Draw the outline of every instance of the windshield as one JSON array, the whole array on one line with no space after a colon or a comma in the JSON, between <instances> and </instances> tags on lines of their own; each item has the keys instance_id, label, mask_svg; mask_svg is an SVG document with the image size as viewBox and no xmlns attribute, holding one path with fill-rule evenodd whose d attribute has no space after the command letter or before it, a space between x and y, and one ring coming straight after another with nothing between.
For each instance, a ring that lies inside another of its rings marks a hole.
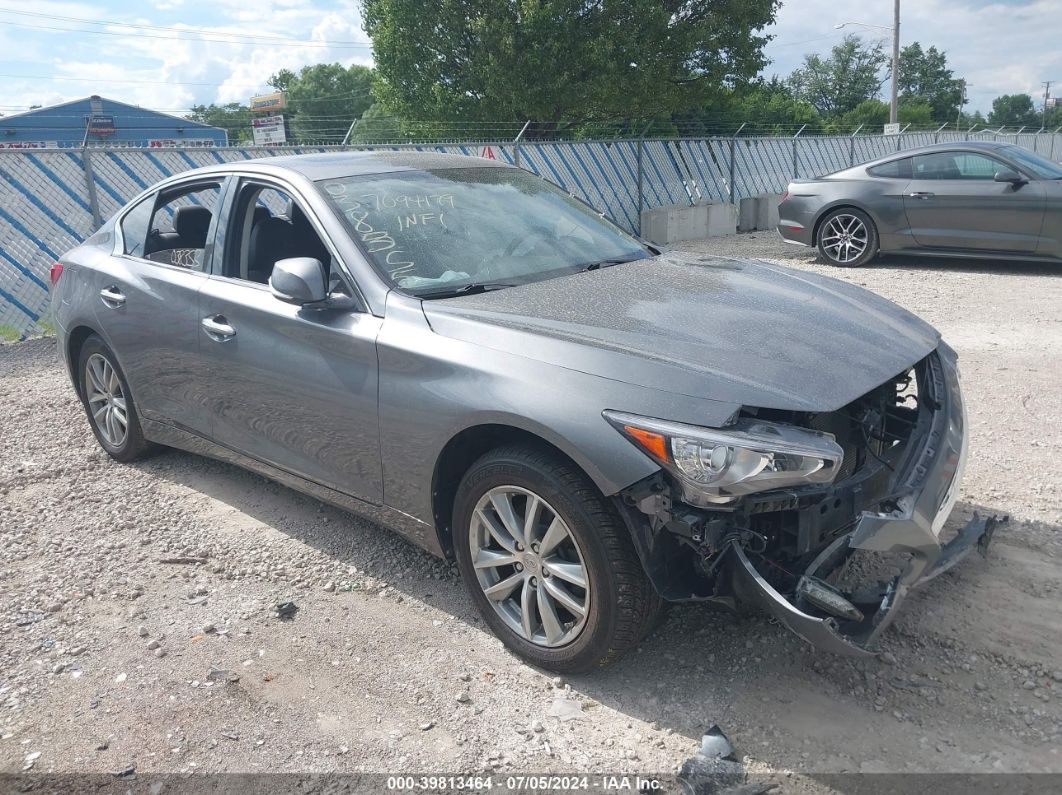
<instances>
[{"instance_id":1,"label":"windshield","mask_svg":"<svg viewBox=\"0 0 1062 795\"><path fill-rule=\"evenodd\" d=\"M545 181L521 170L493 166L417 172L397 172L325 180L317 183L345 219L354 238L383 275L402 291L421 297L443 297L476 289L511 286L575 272L599 263L623 262L650 256L644 246L602 216Z\"/></svg>"},{"instance_id":2,"label":"windshield","mask_svg":"<svg viewBox=\"0 0 1062 795\"><path fill-rule=\"evenodd\" d=\"M1062 166L1055 163L1027 149L1016 146L1007 146L1005 154L1024 169L1041 179L1062 179Z\"/></svg>"}]
</instances>

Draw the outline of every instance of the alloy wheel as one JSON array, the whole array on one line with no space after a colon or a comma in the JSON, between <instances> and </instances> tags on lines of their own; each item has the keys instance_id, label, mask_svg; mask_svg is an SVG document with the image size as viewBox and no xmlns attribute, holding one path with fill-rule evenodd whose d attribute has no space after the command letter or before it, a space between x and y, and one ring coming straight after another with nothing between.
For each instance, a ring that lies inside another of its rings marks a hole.
<instances>
[{"instance_id":1,"label":"alloy wheel","mask_svg":"<svg viewBox=\"0 0 1062 795\"><path fill-rule=\"evenodd\" d=\"M85 377L86 397L93 423L101 436L111 447L120 448L127 438L128 432L128 415L127 400L115 367L102 354L94 353L87 359L85 367Z\"/></svg>"},{"instance_id":2,"label":"alloy wheel","mask_svg":"<svg viewBox=\"0 0 1062 795\"><path fill-rule=\"evenodd\" d=\"M472 516L469 537L472 561L479 585L496 612L513 632L535 645L552 648L571 643L583 629L590 611L591 592L584 559L574 536L567 524L550 504L533 492L517 486L498 486L485 493L478 502Z\"/></svg>"},{"instance_id":3,"label":"alloy wheel","mask_svg":"<svg viewBox=\"0 0 1062 795\"><path fill-rule=\"evenodd\" d=\"M821 233L821 240L823 249L830 258L839 263L848 263L859 259L865 252L869 243L869 232L864 222L858 216L843 213L834 216L827 222Z\"/></svg>"}]
</instances>

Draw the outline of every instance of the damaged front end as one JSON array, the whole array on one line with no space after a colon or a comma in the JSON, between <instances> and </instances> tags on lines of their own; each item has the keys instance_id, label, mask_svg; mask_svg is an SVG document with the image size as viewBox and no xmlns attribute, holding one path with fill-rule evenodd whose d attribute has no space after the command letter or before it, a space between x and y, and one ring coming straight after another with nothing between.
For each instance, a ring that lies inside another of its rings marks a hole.
<instances>
[{"instance_id":1,"label":"damaged front end","mask_svg":"<svg viewBox=\"0 0 1062 795\"><path fill-rule=\"evenodd\" d=\"M691 499L689 484L681 482L685 473L671 467L623 492L619 501L646 568L663 597L672 601L746 602L761 606L790 629L823 650L850 655L867 655L910 590L952 567L975 547L987 550L997 519L977 515L946 543L940 535L956 500L967 449L968 431L954 352L944 344L905 373L839 410L822 414L747 409L738 420L812 434L802 447L799 436L767 465L798 485L757 491L742 482ZM706 471L723 462L724 454L710 447L700 458Z\"/></svg>"}]
</instances>

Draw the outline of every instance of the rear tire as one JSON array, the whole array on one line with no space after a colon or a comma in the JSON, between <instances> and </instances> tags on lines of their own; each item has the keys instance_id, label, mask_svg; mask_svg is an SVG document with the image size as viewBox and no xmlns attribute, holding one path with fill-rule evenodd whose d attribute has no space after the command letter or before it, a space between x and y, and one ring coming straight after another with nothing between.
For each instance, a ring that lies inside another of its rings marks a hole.
<instances>
[{"instance_id":1,"label":"rear tire","mask_svg":"<svg viewBox=\"0 0 1062 795\"><path fill-rule=\"evenodd\" d=\"M491 451L474 463L462 479L455 496L453 541L461 574L485 622L509 649L533 665L559 673L573 673L607 665L633 647L651 630L661 614L661 601L643 570L630 538L613 507L579 468L550 450L513 445Z\"/></svg>"},{"instance_id":2,"label":"rear tire","mask_svg":"<svg viewBox=\"0 0 1062 795\"><path fill-rule=\"evenodd\" d=\"M817 236L817 246L819 254L828 264L841 267L859 267L868 263L877 256L879 248L878 234L873 220L863 211L853 208L839 208L828 213L819 224Z\"/></svg>"},{"instance_id":3,"label":"rear tire","mask_svg":"<svg viewBox=\"0 0 1062 795\"><path fill-rule=\"evenodd\" d=\"M93 335L86 339L80 350L78 369L80 393L90 426L100 445L112 458L121 462L131 462L154 452L155 446L144 438L130 388L113 352L99 336Z\"/></svg>"}]
</instances>

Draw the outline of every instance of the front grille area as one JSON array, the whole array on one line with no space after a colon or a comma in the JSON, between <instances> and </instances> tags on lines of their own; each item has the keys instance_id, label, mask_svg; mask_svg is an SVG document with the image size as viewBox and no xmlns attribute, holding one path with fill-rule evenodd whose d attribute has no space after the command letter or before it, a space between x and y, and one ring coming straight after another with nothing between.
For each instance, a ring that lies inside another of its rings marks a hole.
<instances>
[{"instance_id":1,"label":"front grille area","mask_svg":"<svg viewBox=\"0 0 1062 795\"><path fill-rule=\"evenodd\" d=\"M749 527L767 539L767 546L783 557L803 555L815 549L849 528L863 510L887 497L894 472L899 466L916 425L918 413L917 370L925 364L921 363L836 411L820 413L756 411L755 416L772 421L793 423L809 429L831 434L844 451L844 460L834 482L828 487L799 489L783 494L765 493L747 504Z\"/></svg>"}]
</instances>

